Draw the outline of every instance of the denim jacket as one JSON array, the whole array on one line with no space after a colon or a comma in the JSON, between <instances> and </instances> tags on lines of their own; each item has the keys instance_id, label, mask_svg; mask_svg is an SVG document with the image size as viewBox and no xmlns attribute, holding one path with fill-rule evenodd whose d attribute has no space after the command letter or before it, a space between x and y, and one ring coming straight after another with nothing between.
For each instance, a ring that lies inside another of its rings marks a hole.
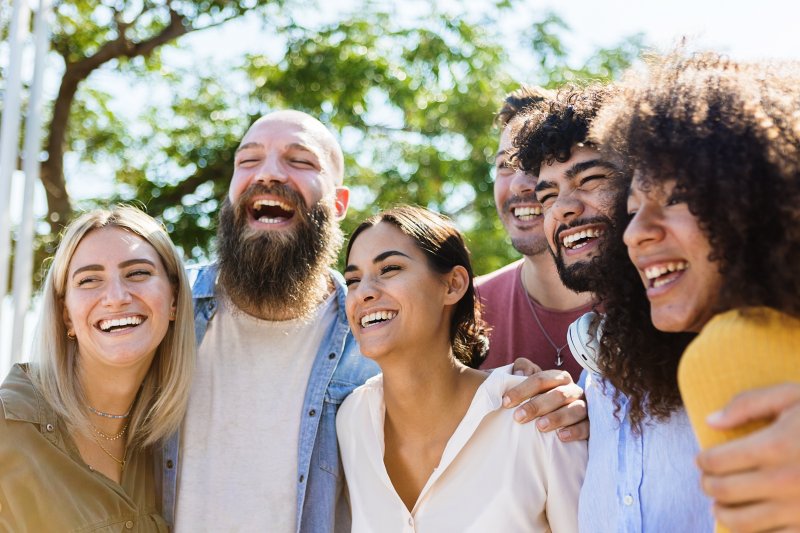
<instances>
[{"instance_id":1,"label":"denim jacket","mask_svg":"<svg viewBox=\"0 0 800 533\"><path fill-rule=\"evenodd\" d=\"M335 524L349 524L349 517L336 516L338 501L344 489L343 476L336 433L335 416L342 401L355 388L380 371L377 365L361 355L349 328L345 313L346 288L340 273L330 270L338 306L337 318L324 337L314 361L305 395L299 434L296 515L297 531L315 533L333 531ZM201 344L209 323L218 308L215 292L217 273L216 264L189 268L187 272L192 286L197 346ZM174 524L180 443L180 432L167 441L164 448L163 471L163 514L170 525Z\"/></svg>"}]
</instances>

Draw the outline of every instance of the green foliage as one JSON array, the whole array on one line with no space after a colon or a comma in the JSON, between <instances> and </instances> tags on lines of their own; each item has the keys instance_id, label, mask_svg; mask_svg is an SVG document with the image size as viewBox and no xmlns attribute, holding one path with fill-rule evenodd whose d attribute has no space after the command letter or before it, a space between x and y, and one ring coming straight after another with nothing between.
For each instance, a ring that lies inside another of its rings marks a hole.
<instances>
[{"instance_id":1,"label":"green foliage","mask_svg":"<svg viewBox=\"0 0 800 533\"><path fill-rule=\"evenodd\" d=\"M67 61L78 61L117 38L120 21L137 40L159 33L170 21L170 6L192 29L217 25L251 10L261 9L264 33L285 48L281 54L249 54L238 65L171 67L161 46L145 57L120 58L107 67L121 72L137 87L148 86L169 96L156 99L132 122L111 112L112 93L89 80L80 87L71 115L66 145L85 162L103 165L116 173L117 200L138 201L163 220L188 258L203 259L212 255L216 210L227 192L235 147L251 121L273 109L295 108L318 117L338 134L346 153L346 182L353 190L351 208L343 226L347 233L366 215L399 202L424 205L452 216L467 235L478 273L490 272L516 258L496 214L493 197L493 162L499 132L493 128L492 119L505 94L523 82L553 87L565 81L614 78L640 52L641 36L630 38L617 47L600 50L581 67L568 66L564 35L570 30L555 13L532 14L530 28L512 53L501 44L506 41L499 18L509 13L516 0L499 0L487 6L491 11L475 14L473 7L456 14L431 5L429 11L412 16L366 1L356 6L351 14L323 24L308 23L309 2L120 0L56 2L57 23L52 45ZM529 63L524 79L513 79L509 66Z\"/></svg>"}]
</instances>

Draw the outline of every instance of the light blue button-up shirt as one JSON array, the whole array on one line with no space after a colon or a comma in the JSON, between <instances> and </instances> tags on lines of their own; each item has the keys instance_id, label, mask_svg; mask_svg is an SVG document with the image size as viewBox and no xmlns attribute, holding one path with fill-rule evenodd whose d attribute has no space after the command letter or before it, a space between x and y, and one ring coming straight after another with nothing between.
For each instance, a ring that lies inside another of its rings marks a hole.
<instances>
[{"instance_id":1,"label":"light blue button-up shirt","mask_svg":"<svg viewBox=\"0 0 800 533\"><path fill-rule=\"evenodd\" d=\"M351 391L379 372L378 366L361 355L349 328L345 313L346 288L340 274L331 270L330 274L334 283L338 309L336 319L324 336L313 364L306 391L302 413L321 413L321 416L301 416L298 450L296 521L298 533L322 533L333 531L336 525L349 527L349 508L340 501L343 490L343 477L336 433L335 418L340 404ZM217 309L215 290L217 273L216 264L189 269L187 273L192 285L197 346L201 344L209 324ZM165 444L163 462L163 515L171 525L174 519L179 461L180 437L178 433ZM225 490L221 486L209 490Z\"/></svg>"},{"instance_id":2,"label":"light blue button-up shirt","mask_svg":"<svg viewBox=\"0 0 800 533\"><path fill-rule=\"evenodd\" d=\"M699 448L685 411L681 408L665 421L646 420L639 435L633 432L627 417L628 405L623 397L620 407L621 422L615 415L614 388L595 374L585 372L585 387L590 423L589 459L579 504L579 528L582 533L708 533L714 530L711 502L701 490L698 470L694 462Z\"/></svg>"}]
</instances>

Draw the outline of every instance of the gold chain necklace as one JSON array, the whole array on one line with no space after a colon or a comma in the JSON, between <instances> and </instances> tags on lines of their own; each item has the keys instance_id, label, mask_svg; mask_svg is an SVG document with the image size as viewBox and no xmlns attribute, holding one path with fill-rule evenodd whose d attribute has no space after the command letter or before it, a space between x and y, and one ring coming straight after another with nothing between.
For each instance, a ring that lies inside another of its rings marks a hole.
<instances>
[{"instance_id":1,"label":"gold chain necklace","mask_svg":"<svg viewBox=\"0 0 800 533\"><path fill-rule=\"evenodd\" d=\"M124 436L128 427L127 422L123 427L117 434L113 435L109 435L104 432L96 426L90 422L90 426L95 434L109 441L113 441L117 440L123 436Z\"/></svg>"},{"instance_id":2,"label":"gold chain necklace","mask_svg":"<svg viewBox=\"0 0 800 533\"><path fill-rule=\"evenodd\" d=\"M522 268L520 268L520 275L519 279L523 289L527 303L540 330L547 341L556 352L556 358L555 363L557 367L561 367L563 363L563 359L561 355L562 351L570 344L567 342L559 348L547 332L537 314L535 307L522 279Z\"/></svg>"},{"instance_id":3,"label":"gold chain necklace","mask_svg":"<svg viewBox=\"0 0 800 533\"><path fill-rule=\"evenodd\" d=\"M93 437L98 446L113 460L120 465L120 470L124 470L125 465L124 454L124 449L123 452L123 460L116 457L106 448L102 444L99 439L95 435Z\"/></svg>"}]
</instances>

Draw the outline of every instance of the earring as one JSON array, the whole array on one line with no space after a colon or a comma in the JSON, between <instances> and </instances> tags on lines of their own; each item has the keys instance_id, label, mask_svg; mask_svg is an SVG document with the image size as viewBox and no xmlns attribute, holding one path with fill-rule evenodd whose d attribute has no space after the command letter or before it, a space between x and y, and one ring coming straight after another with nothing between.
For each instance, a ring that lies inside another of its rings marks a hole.
<instances>
[{"instance_id":1,"label":"earring","mask_svg":"<svg viewBox=\"0 0 800 533\"><path fill-rule=\"evenodd\" d=\"M176 319L176 310L172 308L169 318L170 321L175 321Z\"/></svg>"},{"instance_id":2,"label":"earring","mask_svg":"<svg viewBox=\"0 0 800 533\"><path fill-rule=\"evenodd\" d=\"M67 338L71 340L75 340L76 338L76 336L73 329L68 329L66 334Z\"/></svg>"}]
</instances>

